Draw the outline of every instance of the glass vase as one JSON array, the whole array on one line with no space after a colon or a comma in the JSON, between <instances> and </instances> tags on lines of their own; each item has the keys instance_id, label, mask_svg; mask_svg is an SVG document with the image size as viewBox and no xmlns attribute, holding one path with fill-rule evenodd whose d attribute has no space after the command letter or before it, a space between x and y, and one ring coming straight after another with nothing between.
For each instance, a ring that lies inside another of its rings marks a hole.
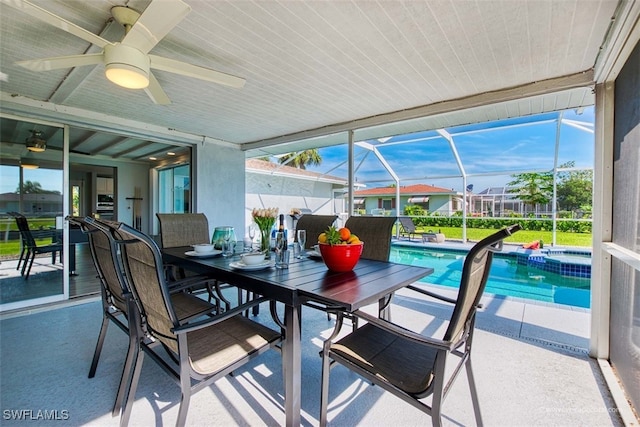
<instances>
[{"instance_id":1,"label":"glass vase","mask_svg":"<svg viewBox=\"0 0 640 427\"><path fill-rule=\"evenodd\" d=\"M260 251L264 253L265 255L265 259L270 259L271 255L270 252L270 239L271 227L267 228L266 227L260 229L261 237L260 247Z\"/></svg>"}]
</instances>

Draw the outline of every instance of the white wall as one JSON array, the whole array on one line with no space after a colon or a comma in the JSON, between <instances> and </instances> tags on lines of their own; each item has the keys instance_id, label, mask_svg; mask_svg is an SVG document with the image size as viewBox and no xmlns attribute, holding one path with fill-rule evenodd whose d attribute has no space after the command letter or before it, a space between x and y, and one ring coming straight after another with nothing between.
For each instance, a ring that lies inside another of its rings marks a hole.
<instances>
[{"instance_id":1,"label":"white wall","mask_svg":"<svg viewBox=\"0 0 640 427\"><path fill-rule=\"evenodd\" d=\"M246 205L245 220L247 225L252 222L251 214L252 208L266 208L275 207L279 208L279 212L285 214L286 228L293 229L292 218L288 216L292 208L304 208L309 209L315 214L321 214L325 215L334 214L332 201L334 185L330 183L300 179L294 177L257 173L249 171L246 175Z\"/></svg>"},{"instance_id":2,"label":"white wall","mask_svg":"<svg viewBox=\"0 0 640 427\"><path fill-rule=\"evenodd\" d=\"M239 240L244 236L245 222L245 157L244 152L238 149L214 144L204 144L193 148L196 150L193 174L196 186L194 193L194 205L192 212L203 212L208 218L211 237L216 226L233 226Z\"/></svg>"}]
</instances>

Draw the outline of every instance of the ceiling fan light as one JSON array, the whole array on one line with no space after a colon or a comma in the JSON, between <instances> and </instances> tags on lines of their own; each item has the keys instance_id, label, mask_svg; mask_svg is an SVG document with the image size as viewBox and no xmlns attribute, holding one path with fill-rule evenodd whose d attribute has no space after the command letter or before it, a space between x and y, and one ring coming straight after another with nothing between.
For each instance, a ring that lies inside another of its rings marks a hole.
<instances>
[{"instance_id":1,"label":"ceiling fan light","mask_svg":"<svg viewBox=\"0 0 640 427\"><path fill-rule=\"evenodd\" d=\"M33 130L31 136L25 139L26 145L28 150L34 152L44 152L46 149L46 141L42 137L42 132Z\"/></svg>"},{"instance_id":2,"label":"ceiling fan light","mask_svg":"<svg viewBox=\"0 0 640 427\"><path fill-rule=\"evenodd\" d=\"M27 155L20 158L20 167L24 169L38 169L39 165L37 161L30 155Z\"/></svg>"},{"instance_id":3,"label":"ceiling fan light","mask_svg":"<svg viewBox=\"0 0 640 427\"><path fill-rule=\"evenodd\" d=\"M105 60L105 74L107 79L120 86L131 89L142 89L148 87L149 83L149 60L147 56L138 50L129 46L120 45L107 45L104 52Z\"/></svg>"},{"instance_id":4,"label":"ceiling fan light","mask_svg":"<svg viewBox=\"0 0 640 427\"><path fill-rule=\"evenodd\" d=\"M110 81L120 86L131 89L142 89L148 87L149 83L148 74L144 73L144 71L136 67L125 64L110 64L106 66L105 75Z\"/></svg>"}]
</instances>

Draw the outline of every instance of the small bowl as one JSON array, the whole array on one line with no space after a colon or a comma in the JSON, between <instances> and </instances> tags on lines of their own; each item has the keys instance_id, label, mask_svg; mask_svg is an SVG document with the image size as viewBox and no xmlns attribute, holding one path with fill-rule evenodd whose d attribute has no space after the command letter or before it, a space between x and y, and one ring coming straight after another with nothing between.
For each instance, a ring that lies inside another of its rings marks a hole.
<instances>
[{"instance_id":1,"label":"small bowl","mask_svg":"<svg viewBox=\"0 0 640 427\"><path fill-rule=\"evenodd\" d=\"M242 260L245 265L255 265L259 264L264 261L265 257L265 254L260 252L256 252L252 253L242 254Z\"/></svg>"},{"instance_id":2,"label":"small bowl","mask_svg":"<svg viewBox=\"0 0 640 427\"><path fill-rule=\"evenodd\" d=\"M214 245L212 244L195 244L197 245L193 245L195 252L201 254L209 253L213 251L214 249Z\"/></svg>"}]
</instances>

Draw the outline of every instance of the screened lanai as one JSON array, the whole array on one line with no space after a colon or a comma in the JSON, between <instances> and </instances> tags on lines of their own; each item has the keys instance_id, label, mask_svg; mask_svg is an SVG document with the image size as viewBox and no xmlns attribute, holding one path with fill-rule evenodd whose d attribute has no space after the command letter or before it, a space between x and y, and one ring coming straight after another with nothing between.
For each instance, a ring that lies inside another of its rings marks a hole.
<instances>
[{"instance_id":1,"label":"screened lanai","mask_svg":"<svg viewBox=\"0 0 640 427\"><path fill-rule=\"evenodd\" d=\"M524 116L432 129L427 129L401 134L361 140L356 139L357 132L345 132L335 135L298 142L297 147L317 148L320 159L320 163L307 165L306 169L327 175L341 177L354 184L349 187L356 189L394 186L396 190L395 200L401 201L401 189L407 185L425 184L454 191L460 195L450 212L463 217L463 240L466 240L467 217L487 217L496 218L512 216L535 219L548 219L555 243L556 222L564 220L558 214L564 207L556 201L556 186L547 190L552 197L549 203L529 205L519 198L516 187L508 185L520 174L551 174L556 178L566 173L578 171L592 171L594 159L594 107L588 106ZM353 215L353 207L362 202L346 187L344 210ZM403 215L403 203L395 205L388 214L396 216ZM427 194L414 194L425 198ZM352 134L353 144L348 143ZM459 116L468 119L471 115ZM568 215L572 220L577 215Z\"/></svg>"}]
</instances>

